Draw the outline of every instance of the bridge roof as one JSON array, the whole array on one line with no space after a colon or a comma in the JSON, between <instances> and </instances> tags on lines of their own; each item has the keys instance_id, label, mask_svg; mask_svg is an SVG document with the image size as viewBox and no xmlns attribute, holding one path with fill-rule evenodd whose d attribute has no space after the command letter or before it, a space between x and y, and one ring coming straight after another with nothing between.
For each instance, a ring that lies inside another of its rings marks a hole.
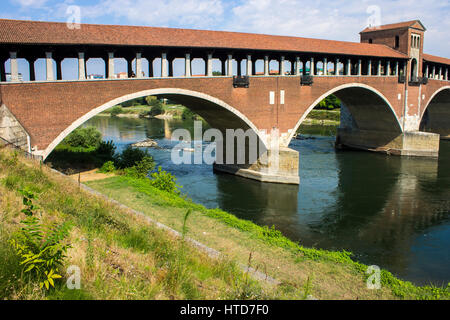
<instances>
[{"instance_id":1,"label":"bridge roof","mask_svg":"<svg viewBox=\"0 0 450 320\"><path fill-rule=\"evenodd\" d=\"M302 52L315 53L398 58L405 59L407 56L385 45L314 39L296 37L217 31L151 27L107 25L82 24L80 29L69 29L65 23L0 19L0 43L7 44L75 45L101 45L124 46L137 46L144 47L148 46L190 48L201 48L262 51L279 52Z\"/></svg>"},{"instance_id":2,"label":"bridge roof","mask_svg":"<svg viewBox=\"0 0 450 320\"><path fill-rule=\"evenodd\" d=\"M442 57L435 56L423 53L423 59L429 62L432 62L441 64L450 65L450 59Z\"/></svg>"}]
</instances>

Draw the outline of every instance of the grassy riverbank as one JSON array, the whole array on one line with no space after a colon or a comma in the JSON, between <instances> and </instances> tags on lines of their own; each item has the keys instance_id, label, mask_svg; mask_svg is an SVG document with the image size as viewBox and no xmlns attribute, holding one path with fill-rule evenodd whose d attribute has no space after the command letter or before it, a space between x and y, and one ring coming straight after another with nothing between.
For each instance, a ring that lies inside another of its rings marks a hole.
<instances>
[{"instance_id":1,"label":"grassy riverbank","mask_svg":"<svg viewBox=\"0 0 450 320\"><path fill-rule=\"evenodd\" d=\"M187 222L188 236L222 252L225 258L214 260L182 241L156 228L146 220L124 209L83 191L69 178L58 175L45 166L22 158L8 149L0 149L0 212L2 220L0 227L0 269L0 297L8 299L54 299L58 298L79 299L246 299L302 299L309 295L322 299L354 299L431 298L449 299L449 290L427 287L417 287L407 282L400 281L386 271L382 271L382 288L378 290L367 290L366 283L365 266L352 261L348 253L308 249L290 241L275 230L259 226L217 209L209 210L177 195L159 190L150 185L147 179L137 179L124 176L115 176L102 180L89 182L88 185L132 208L179 231L183 231L183 220L188 210L192 211ZM39 288L33 279L28 279L19 264L18 260L7 241L20 226L22 200L18 190L27 187L39 197L36 201L44 222L69 221L72 226L68 241L72 246L65 261L63 269L75 264L81 268L82 290L67 290L62 280L56 284L56 288L48 291ZM249 265L278 280L280 284L276 285L252 280L238 268L240 264Z\"/></svg>"},{"instance_id":2,"label":"grassy riverbank","mask_svg":"<svg viewBox=\"0 0 450 320\"><path fill-rule=\"evenodd\" d=\"M382 285L381 290L368 290L366 286L366 266L353 261L349 252L332 252L304 247L287 239L278 231L265 227L261 227L218 209L211 210L175 195L163 192L150 186L147 181L123 177L113 177L104 180L88 182L89 186L177 230L182 230L181 218L187 209L194 210L191 218L190 233L193 238L221 252L232 260L245 264L251 252L253 264L271 276L282 282L280 287L283 292L292 292L306 288L309 293L321 299L449 299L449 290L430 287L417 287L408 282L401 281L385 270L381 273Z\"/></svg>"}]
</instances>

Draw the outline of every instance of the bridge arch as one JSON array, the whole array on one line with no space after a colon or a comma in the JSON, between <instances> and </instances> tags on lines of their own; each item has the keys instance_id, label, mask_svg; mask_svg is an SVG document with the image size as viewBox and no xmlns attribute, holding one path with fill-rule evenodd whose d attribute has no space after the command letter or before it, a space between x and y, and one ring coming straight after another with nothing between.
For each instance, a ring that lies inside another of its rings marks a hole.
<instances>
[{"instance_id":1,"label":"bridge arch","mask_svg":"<svg viewBox=\"0 0 450 320\"><path fill-rule=\"evenodd\" d=\"M441 134L441 138L450 139L450 123L449 125L450 117L450 86L444 86L433 93L424 109L421 119L420 124L420 131L424 131Z\"/></svg>"},{"instance_id":2,"label":"bridge arch","mask_svg":"<svg viewBox=\"0 0 450 320\"><path fill-rule=\"evenodd\" d=\"M360 83L350 83L335 87L323 94L312 103L297 123L290 133L286 143L288 146L301 124L312 110L325 98L333 94L338 97L349 110L353 118L358 129L362 130L391 132L398 133L402 133L402 127L394 109L388 99L378 90L370 86Z\"/></svg>"},{"instance_id":3,"label":"bridge arch","mask_svg":"<svg viewBox=\"0 0 450 320\"><path fill-rule=\"evenodd\" d=\"M261 133L252 121L239 111L225 102L219 99L204 93L178 88L159 88L140 91L118 97L94 108L90 111L76 120L62 132L52 141L44 151L42 155L45 160L59 143L73 131L94 116L110 108L127 101L148 96L157 96L161 98L166 98L184 105L201 116L214 128L221 130L225 136L225 129L242 129L246 130L251 129L255 132L265 148L267 144L265 137Z\"/></svg>"}]
</instances>

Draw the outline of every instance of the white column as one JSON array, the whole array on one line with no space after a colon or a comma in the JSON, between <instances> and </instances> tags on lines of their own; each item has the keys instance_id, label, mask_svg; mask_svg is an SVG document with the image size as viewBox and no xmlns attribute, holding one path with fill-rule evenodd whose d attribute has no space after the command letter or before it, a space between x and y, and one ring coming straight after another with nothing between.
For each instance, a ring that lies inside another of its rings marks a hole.
<instances>
[{"instance_id":1,"label":"white column","mask_svg":"<svg viewBox=\"0 0 450 320\"><path fill-rule=\"evenodd\" d=\"M142 53L136 53L136 77L139 78L143 78L142 71Z\"/></svg>"},{"instance_id":2,"label":"white column","mask_svg":"<svg viewBox=\"0 0 450 320\"><path fill-rule=\"evenodd\" d=\"M166 54L165 52L161 54L161 77L168 77L168 67L167 52Z\"/></svg>"},{"instance_id":3,"label":"white column","mask_svg":"<svg viewBox=\"0 0 450 320\"><path fill-rule=\"evenodd\" d=\"M358 76L361 76L362 74L362 61L360 58L358 61Z\"/></svg>"},{"instance_id":4,"label":"white column","mask_svg":"<svg viewBox=\"0 0 450 320\"><path fill-rule=\"evenodd\" d=\"M324 58L323 65L323 74L324 76L328 75L327 64L328 64L327 59L328 58Z\"/></svg>"},{"instance_id":5,"label":"white column","mask_svg":"<svg viewBox=\"0 0 450 320\"><path fill-rule=\"evenodd\" d=\"M228 55L227 64L227 74L228 76L232 76L233 74L233 67L232 63L233 59L232 54L230 54Z\"/></svg>"},{"instance_id":6,"label":"white column","mask_svg":"<svg viewBox=\"0 0 450 320\"><path fill-rule=\"evenodd\" d=\"M448 81L449 80L448 73L448 69L447 67L445 75L445 79Z\"/></svg>"},{"instance_id":7,"label":"white column","mask_svg":"<svg viewBox=\"0 0 450 320\"><path fill-rule=\"evenodd\" d=\"M436 73L436 67L434 66L433 65L432 78L435 79Z\"/></svg>"},{"instance_id":8,"label":"white column","mask_svg":"<svg viewBox=\"0 0 450 320\"><path fill-rule=\"evenodd\" d=\"M45 53L46 57L46 77L47 81L54 81L53 65L52 52L47 52Z\"/></svg>"},{"instance_id":9,"label":"white column","mask_svg":"<svg viewBox=\"0 0 450 320\"><path fill-rule=\"evenodd\" d=\"M351 59L348 59L347 64L347 76L351 76Z\"/></svg>"},{"instance_id":10,"label":"white column","mask_svg":"<svg viewBox=\"0 0 450 320\"><path fill-rule=\"evenodd\" d=\"M312 57L310 61L310 75L315 75L315 69L314 58Z\"/></svg>"},{"instance_id":11,"label":"white column","mask_svg":"<svg viewBox=\"0 0 450 320\"><path fill-rule=\"evenodd\" d=\"M280 70L280 74L281 76L285 76L285 69L284 65L285 57L283 56L280 57L280 63L279 61L280 67L279 65Z\"/></svg>"},{"instance_id":12,"label":"white column","mask_svg":"<svg viewBox=\"0 0 450 320\"><path fill-rule=\"evenodd\" d=\"M186 53L185 56L185 77L191 77L191 60L190 53Z\"/></svg>"},{"instance_id":13,"label":"white column","mask_svg":"<svg viewBox=\"0 0 450 320\"><path fill-rule=\"evenodd\" d=\"M391 72L390 61L387 61L387 64L386 69L387 67L386 74L388 76L390 76Z\"/></svg>"},{"instance_id":14,"label":"white column","mask_svg":"<svg viewBox=\"0 0 450 320\"><path fill-rule=\"evenodd\" d=\"M399 76L399 63L397 60L395 70L395 75L398 76ZM428 75L427 76L428 78Z\"/></svg>"},{"instance_id":15,"label":"white column","mask_svg":"<svg viewBox=\"0 0 450 320\"><path fill-rule=\"evenodd\" d=\"M16 82L19 81L18 69L17 56L17 52L10 52L10 62L11 76L11 80L12 82Z\"/></svg>"},{"instance_id":16,"label":"white column","mask_svg":"<svg viewBox=\"0 0 450 320\"><path fill-rule=\"evenodd\" d=\"M298 76L300 75L300 57L296 57L295 68L295 75Z\"/></svg>"},{"instance_id":17,"label":"white column","mask_svg":"<svg viewBox=\"0 0 450 320\"><path fill-rule=\"evenodd\" d=\"M85 56L84 52L79 52L78 55L78 79L81 80L85 80L86 78L85 61Z\"/></svg>"},{"instance_id":18,"label":"white column","mask_svg":"<svg viewBox=\"0 0 450 320\"><path fill-rule=\"evenodd\" d=\"M368 76L371 76L372 74L372 60L369 60L368 63Z\"/></svg>"},{"instance_id":19,"label":"white column","mask_svg":"<svg viewBox=\"0 0 450 320\"><path fill-rule=\"evenodd\" d=\"M269 76L269 56L265 56L264 59L264 74L265 76Z\"/></svg>"},{"instance_id":20,"label":"white column","mask_svg":"<svg viewBox=\"0 0 450 320\"><path fill-rule=\"evenodd\" d=\"M108 79L113 79L115 77L114 62L114 52L109 52L108 55L108 76L107 74Z\"/></svg>"},{"instance_id":21,"label":"white column","mask_svg":"<svg viewBox=\"0 0 450 320\"><path fill-rule=\"evenodd\" d=\"M251 55L247 55L247 67L246 65L247 72L247 76L251 76L252 74L252 59Z\"/></svg>"},{"instance_id":22,"label":"white column","mask_svg":"<svg viewBox=\"0 0 450 320\"><path fill-rule=\"evenodd\" d=\"M212 53L208 53L207 55L207 59L206 63L207 69L206 75L209 77L212 77L213 75L213 55Z\"/></svg>"},{"instance_id":23,"label":"white column","mask_svg":"<svg viewBox=\"0 0 450 320\"><path fill-rule=\"evenodd\" d=\"M379 60L378 63L377 71L377 75L380 76L381 74L381 60Z\"/></svg>"},{"instance_id":24,"label":"white column","mask_svg":"<svg viewBox=\"0 0 450 320\"><path fill-rule=\"evenodd\" d=\"M439 79L442 80L443 80L443 76L442 67L440 67L439 74Z\"/></svg>"},{"instance_id":25,"label":"white column","mask_svg":"<svg viewBox=\"0 0 450 320\"><path fill-rule=\"evenodd\" d=\"M338 69L339 65L339 59L337 58L335 62L335 76L338 76L339 74L339 67Z\"/></svg>"}]
</instances>

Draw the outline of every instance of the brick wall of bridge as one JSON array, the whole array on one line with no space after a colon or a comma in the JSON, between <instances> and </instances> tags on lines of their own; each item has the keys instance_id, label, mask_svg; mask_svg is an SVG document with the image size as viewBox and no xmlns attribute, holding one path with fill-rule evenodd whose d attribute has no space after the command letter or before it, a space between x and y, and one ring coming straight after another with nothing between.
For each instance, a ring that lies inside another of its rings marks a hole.
<instances>
[{"instance_id":1,"label":"brick wall of bridge","mask_svg":"<svg viewBox=\"0 0 450 320\"><path fill-rule=\"evenodd\" d=\"M397 117L401 119L404 103L404 85L398 84L397 77L358 77L354 76L342 77L315 77L313 86L300 86L300 77L250 77L250 88L232 88L232 78L227 77L187 79L181 78L155 79L138 79L122 80L44 82L8 84L0 84L0 96L2 101L17 118L30 135L32 145L43 151L63 131L78 119L93 109L122 96L150 89L169 88L176 88L200 92L221 100L241 112L259 129L270 129L277 126L284 133L294 127L307 110L320 97L338 86L355 83L367 85L382 93L390 103ZM418 106L417 95L415 99L410 98L409 114L417 114ZM280 90L285 90L285 104L280 103ZM275 94L275 103L270 105L269 94L272 90ZM433 82L425 95L436 88ZM419 94L411 90L410 94Z\"/></svg>"}]
</instances>

